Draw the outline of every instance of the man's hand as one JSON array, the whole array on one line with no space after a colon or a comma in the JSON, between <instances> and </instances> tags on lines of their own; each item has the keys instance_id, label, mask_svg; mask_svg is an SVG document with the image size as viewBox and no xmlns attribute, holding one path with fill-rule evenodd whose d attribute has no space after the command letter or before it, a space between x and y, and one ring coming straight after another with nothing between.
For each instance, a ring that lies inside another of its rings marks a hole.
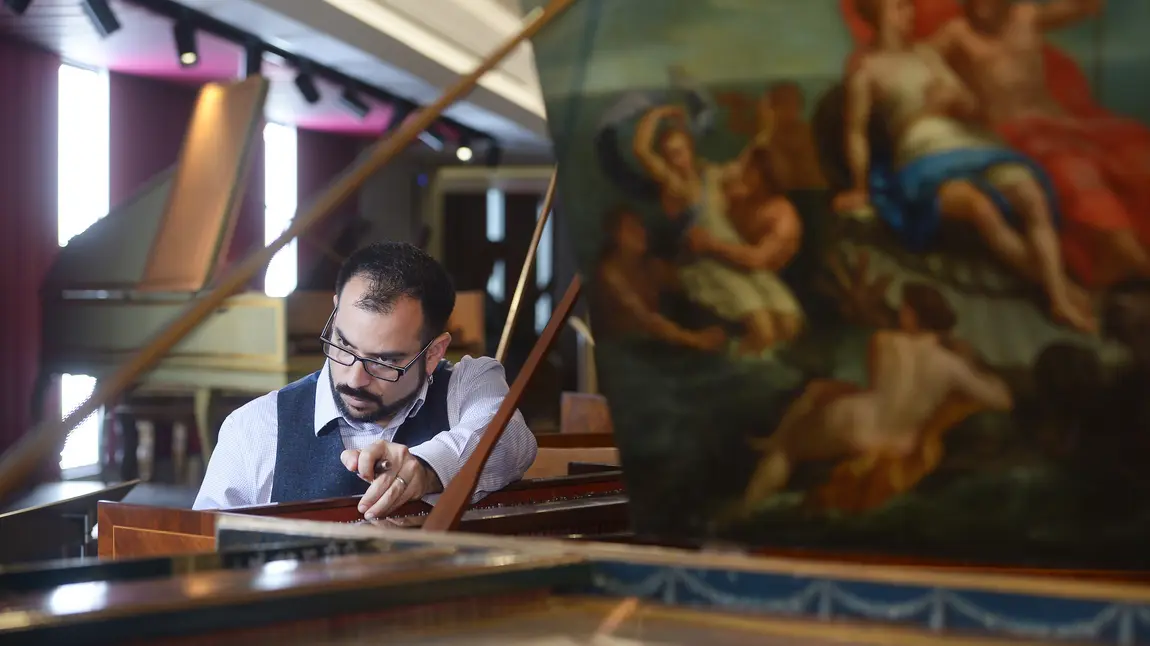
<instances>
[{"instance_id":1,"label":"man's hand","mask_svg":"<svg viewBox=\"0 0 1150 646\"><path fill-rule=\"evenodd\" d=\"M359 503L358 509L368 520L386 516L404 503L442 490L442 486L436 473L410 453L406 446L384 441L380 441L363 450L345 450L341 455L341 461L346 468L371 484ZM381 462L385 464L385 469L377 473L376 467Z\"/></svg>"}]
</instances>

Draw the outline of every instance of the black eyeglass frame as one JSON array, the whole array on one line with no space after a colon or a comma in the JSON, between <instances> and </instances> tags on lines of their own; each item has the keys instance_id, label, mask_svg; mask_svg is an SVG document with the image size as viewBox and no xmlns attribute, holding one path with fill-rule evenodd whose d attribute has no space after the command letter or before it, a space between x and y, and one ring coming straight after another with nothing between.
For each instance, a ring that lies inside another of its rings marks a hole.
<instances>
[{"instance_id":1,"label":"black eyeglass frame","mask_svg":"<svg viewBox=\"0 0 1150 646\"><path fill-rule=\"evenodd\" d=\"M427 351L436 339L431 339L405 366L399 366L375 359L363 357L340 345L327 338L332 332L331 328L335 314L339 311L337 306L329 317L319 338L325 349L323 353L326 357L341 365L349 367L354 366L356 362L362 363L367 373L374 378L393 383L398 382ZM349 355L353 358L348 364L332 356L325 350L329 347ZM397 372L394 379L380 376L371 371L373 365Z\"/></svg>"}]
</instances>

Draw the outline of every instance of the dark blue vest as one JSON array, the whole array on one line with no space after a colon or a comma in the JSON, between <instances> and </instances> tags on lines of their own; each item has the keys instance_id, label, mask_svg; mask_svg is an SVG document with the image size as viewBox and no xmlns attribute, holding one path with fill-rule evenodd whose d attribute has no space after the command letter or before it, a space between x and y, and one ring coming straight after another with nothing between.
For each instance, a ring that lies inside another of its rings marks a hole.
<instances>
[{"instance_id":1,"label":"dark blue vest","mask_svg":"<svg viewBox=\"0 0 1150 646\"><path fill-rule=\"evenodd\" d=\"M339 430L339 418L333 419L317 435L314 425L316 387L330 388L329 384L318 385L318 371L279 390L277 394L278 442L271 496L272 503L305 501L344 496L363 495L369 485L341 464L340 455L345 448ZM447 394L453 368L443 360L433 374L434 378L427 390L424 402L416 415L408 417L398 429L392 441L410 447L419 445L450 428L447 410Z\"/></svg>"}]
</instances>

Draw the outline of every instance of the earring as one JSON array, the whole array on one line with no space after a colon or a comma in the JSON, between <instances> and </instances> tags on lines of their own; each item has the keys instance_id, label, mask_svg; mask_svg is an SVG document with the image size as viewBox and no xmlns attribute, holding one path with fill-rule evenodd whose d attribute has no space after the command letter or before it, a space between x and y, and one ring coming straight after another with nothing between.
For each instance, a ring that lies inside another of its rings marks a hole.
<instances>
[{"instance_id":1,"label":"earring","mask_svg":"<svg viewBox=\"0 0 1150 646\"><path fill-rule=\"evenodd\" d=\"M433 383L434 381L434 375L428 375L428 383L429 385Z\"/></svg>"}]
</instances>

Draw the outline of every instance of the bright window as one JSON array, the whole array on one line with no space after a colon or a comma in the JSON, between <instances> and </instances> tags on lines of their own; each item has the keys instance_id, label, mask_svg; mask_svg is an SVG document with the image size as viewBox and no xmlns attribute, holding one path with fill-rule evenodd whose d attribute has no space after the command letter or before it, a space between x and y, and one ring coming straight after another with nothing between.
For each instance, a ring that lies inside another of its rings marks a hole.
<instances>
[{"instance_id":1,"label":"bright window","mask_svg":"<svg viewBox=\"0 0 1150 646\"><path fill-rule=\"evenodd\" d=\"M505 236L505 196L502 190L494 188L489 188L486 193L486 234L489 241L494 242L501 242Z\"/></svg>"},{"instance_id":2,"label":"bright window","mask_svg":"<svg viewBox=\"0 0 1150 646\"><path fill-rule=\"evenodd\" d=\"M102 72L62 64L58 73L58 242L63 247L72 238L106 215L109 209L110 172L109 151L109 103L107 75ZM60 469L66 469L96 465L100 462L99 416L94 412L70 432L60 456ZM94 390L96 381L92 376L64 374L61 380L61 415L65 416L90 397Z\"/></svg>"},{"instance_id":3,"label":"bright window","mask_svg":"<svg viewBox=\"0 0 1150 646\"><path fill-rule=\"evenodd\" d=\"M295 128L275 123L268 123L264 130L265 158L265 221L265 246L279 237L291 224L298 206L298 196L297 137ZM269 297L286 297L296 288L298 267L297 240L293 240L274 255L267 269L265 277L265 292Z\"/></svg>"},{"instance_id":4,"label":"bright window","mask_svg":"<svg viewBox=\"0 0 1150 646\"><path fill-rule=\"evenodd\" d=\"M547 288L552 279L553 263L553 218L549 217L544 226L536 252L535 262L536 286L541 289ZM540 203L537 214L537 219L543 216Z\"/></svg>"},{"instance_id":5,"label":"bright window","mask_svg":"<svg viewBox=\"0 0 1150 646\"><path fill-rule=\"evenodd\" d=\"M553 269L553 217L549 217L544 226L536 252L535 262L536 286L541 290L547 290L552 279ZM535 304L535 317L534 326L537 334L541 334L550 319L552 311L552 300L549 291L544 291L539 296ZM537 219L543 216L542 201L537 208Z\"/></svg>"},{"instance_id":6,"label":"bright window","mask_svg":"<svg viewBox=\"0 0 1150 646\"><path fill-rule=\"evenodd\" d=\"M539 295L535 304L534 323L536 334L542 334L550 320L552 312L552 305L551 296L549 292L544 292Z\"/></svg>"},{"instance_id":7,"label":"bright window","mask_svg":"<svg viewBox=\"0 0 1150 646\"><path fill-rule=\"evenodd\" d=\"M506 266L504 259L497 259L493 264L491 273L488 279L487 286L487 293L497 302L502 303L505 297Z\"/></svg>"}]
</instances>

